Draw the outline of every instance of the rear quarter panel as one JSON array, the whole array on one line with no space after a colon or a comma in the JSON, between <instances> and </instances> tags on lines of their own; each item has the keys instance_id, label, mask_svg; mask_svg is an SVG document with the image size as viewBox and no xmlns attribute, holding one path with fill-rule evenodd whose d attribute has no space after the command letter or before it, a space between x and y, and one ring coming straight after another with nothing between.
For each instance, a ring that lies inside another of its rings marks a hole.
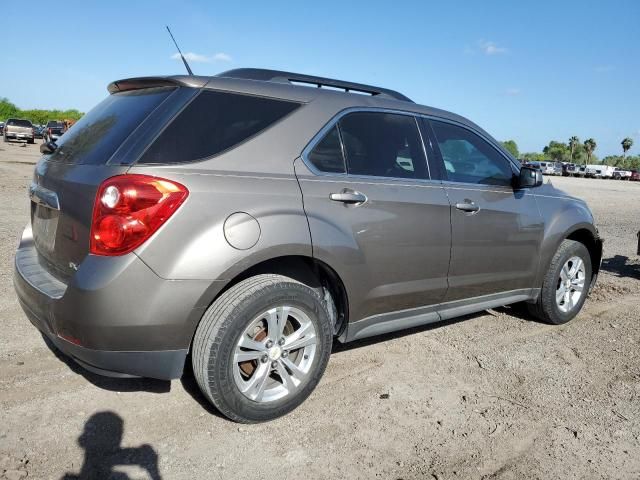
<instances>
[{"instance_id":1,"label":"rear quarter panel","mask_svg":"<svg viewBox=\"0 0 640 480\"><path fill-rule=\"evenodd\" d=\"M186 186L189 191L189 198L155 235L135 252L151 268L161 277L167 279L190 279L229 280L259 262L284 255L298 255L311 256L311 241L306 217L303 210L300 190L294 176L281 175L235 174L197 171L167 167L134 167L130 172L154 175L178 182ZM255 218L259 225L259 237L252 247L241 250L232 246L226 239L224 225L229 216L238 212L243 212Z\"/></svg>"}]
</instances>

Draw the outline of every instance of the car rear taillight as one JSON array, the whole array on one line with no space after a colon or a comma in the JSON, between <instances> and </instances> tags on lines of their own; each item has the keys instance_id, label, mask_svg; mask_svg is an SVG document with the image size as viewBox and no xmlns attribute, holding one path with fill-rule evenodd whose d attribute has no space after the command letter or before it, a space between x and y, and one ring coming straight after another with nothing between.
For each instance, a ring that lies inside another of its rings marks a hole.
<instances>
[{"instance_id":1,"label":"car rear taillight","mask_svg":"<svg viewBox=\"0 0 640 480\"><path fill-rule=\"evenodd\" d=\"M114 256L129 253L143 243L168 220L188 196L188 190L183 185L161 178L137 174L125 174L107 179L99 186L94 205L91 229L90 254Z\"/></svg>"}]
</instances>

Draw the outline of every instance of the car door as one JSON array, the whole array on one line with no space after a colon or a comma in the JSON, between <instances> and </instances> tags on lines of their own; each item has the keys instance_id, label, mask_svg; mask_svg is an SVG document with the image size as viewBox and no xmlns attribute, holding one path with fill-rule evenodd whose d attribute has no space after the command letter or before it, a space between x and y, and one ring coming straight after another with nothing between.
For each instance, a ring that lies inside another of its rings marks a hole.
<instances>
[{"instance_id":1,"label":"car door","mask_svg":"<svg viewBox=\"0 0 640 480\"><path fill-rule=\"evenodd\" d=\"M450 249L450 214L449 203L441 183L429 179L423 142L414 115L376 111L356 111L344 115L323 129L295 163L296 172L303 195L304 208L309 221L314 256L334 269L343 281L348 292L350 323L369 318L372 323L389 321L388 313L438 304L446 294Z\"/></svg>"},{"instance_id":2,"label":"car door","mask_svg":"<svg viewBox=\"0 0 640 480\"><path fill-rule=\"evenodd\" d=\"M452 122L430 119L429 123L439 158L444 187L451 203L451 221L452 241L451 260L448 278L449 286L445 302L503 293L508 296L526 295L533 286L538 266L541 240L543 235L543 222L533 195L526 190L512 188L513 178L518 168L487 138L466 126Z\"/></svg>"}]
</instances>

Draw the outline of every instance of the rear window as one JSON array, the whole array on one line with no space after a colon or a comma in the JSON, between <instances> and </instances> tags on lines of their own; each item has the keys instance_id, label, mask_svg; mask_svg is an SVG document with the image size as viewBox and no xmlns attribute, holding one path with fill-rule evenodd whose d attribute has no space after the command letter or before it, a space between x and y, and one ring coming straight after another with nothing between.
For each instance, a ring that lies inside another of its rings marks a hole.
<instances>
[{"instance_id":1,"label":"rear window","mask_svg":"<svg viewBox=\"0 0 640 480\"><path fill-rule=\"evenodd\" d=\"M174 88L159 88L157 89L148 89L112 94L86 114L56 141L58 148L48 158L52 161L59 161L67 163L92 164L105 164L129 135L134 131L161 102L167 98Z\"/></svg>"},{"instance_id":2,"label":"rear window","mask_svg":"<svg viewBox=\"0 0 640 480\"><path fill-rule=\"evenodd\" d=\"M198 95L166 128L140 159L138 163L183 163L203 159L223 152L256 135L299 107L299 103L253 96L205 90Z\"/></svg>"},{"instance_id":3,"label":"rear window","mask_svg":"<svg viewBox=\"0 0 640 480\"><path fill-rule=\"evenodd\" d=\"M15 119L11 119L7 121L7 126L26 127L28 128L33 126L31 122L27 120Z\"/></svg>"},{"instance_id":4,"label":"rear window","mask_svg":"<svg viewBox=\"0 0 640 480\"><path fill-rule=\"evenodd\" d=\"M47 123L47 127L50 128L64 128L64 123L60 121L50 121Z\"/></svg>"}]
</instances>

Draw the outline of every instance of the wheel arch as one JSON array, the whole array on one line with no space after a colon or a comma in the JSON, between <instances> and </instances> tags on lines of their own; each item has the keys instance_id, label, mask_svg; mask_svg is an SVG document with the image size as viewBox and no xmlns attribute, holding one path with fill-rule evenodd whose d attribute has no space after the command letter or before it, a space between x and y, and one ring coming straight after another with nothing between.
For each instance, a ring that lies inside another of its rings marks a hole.
<instances>
[{"instance_id":1,"label":"wheel arch","mask_svg":"<svg viewBox=\"0 0 640 480\"><path fill-rule=\"evenodd\" d=\"M564 239L576 241L583 244L589 252L592 266L592 276L590 286L590 288L594 286L599 272L602 258L603 241L598 234L597 229L591 229L583 227L578 227L570 231Z\"/></svg>"},{"instance_id":2,"label":"wheel arch","mask_svg":"<svg viewBox=\"0 0 640 480\"><path fill-rule=\"evenodd\" d=\"M221 286L219 281L215 282L207 291L199 303L205 306L197 310L196 317L189 322L191 330L190 350L196 330L204 313L222 294L235 285L245 279L256 275L268 273L284 275L304 283L314 289L319 290L321 295L327 289L335 306L334 333L336 337L341 338L346 328L349 308L346 288L343 281L334 269L324 262L313 257L302 255L287 255L267 259L246 267Z\"/></svg>"}]
</instances>

